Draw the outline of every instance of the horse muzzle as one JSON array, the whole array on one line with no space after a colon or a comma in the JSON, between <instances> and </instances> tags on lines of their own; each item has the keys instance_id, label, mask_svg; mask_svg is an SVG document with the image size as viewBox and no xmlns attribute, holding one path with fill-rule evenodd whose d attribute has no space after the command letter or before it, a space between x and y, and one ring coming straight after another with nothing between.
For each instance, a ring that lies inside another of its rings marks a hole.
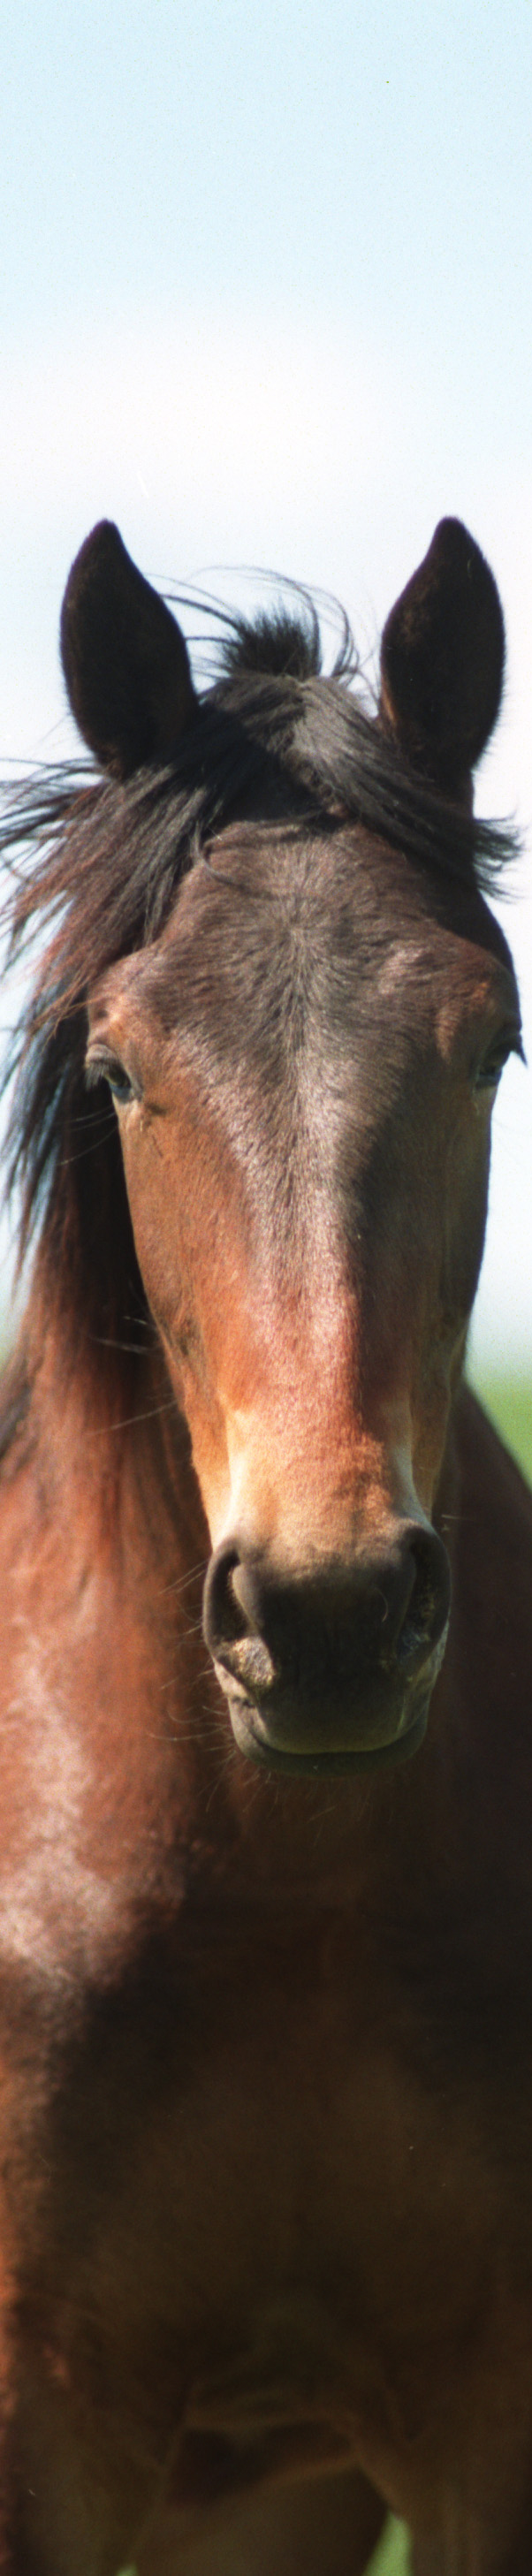
<instances>
[{"instance_id":1,"label":"horse muzzle","mask_svg":"<svg viewBox=\"0 0 532 2576\"><path fill-rule=\"evenodd\" d=\"M209 1564L204 1591L204 1635L221 1685L228 1699L233 1730L239 1748L255 1761L277 1771L322 1773L359 1771L406 1758L415 1751L425 1731L431 1695L445 1649L450 1603L450 1568L444 1545L428 1524L412 1520L398 1523L390 1543L371 1558L321 1563L297 1574L282 1571L263 1555L246 1551L236 1538L218 1547Z\"/></svg>"}]
</instances>

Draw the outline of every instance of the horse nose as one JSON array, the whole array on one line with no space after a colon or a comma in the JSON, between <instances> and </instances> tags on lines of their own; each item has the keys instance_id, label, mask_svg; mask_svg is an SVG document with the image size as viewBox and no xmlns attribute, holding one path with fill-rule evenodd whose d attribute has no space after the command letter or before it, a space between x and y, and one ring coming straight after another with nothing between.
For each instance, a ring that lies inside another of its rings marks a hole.
<instances>
[{"instance_id":1,"label":"horse nose","mask_svg":"<svg viewBox=\"0 0 532 2576\"><path fill-rule=\"evenodd\" d=\"M218 1547L211 1559L205 1581L203 1600L203 1630L206 1643L215 1663L220 1664L254 1696L269 1689L275 1677L274 1663L260 1624L261 1616L256 1584L236 1544L230 1541Z\"/></svg>"},{"instance_id":2,"label":"horse nose","mask_svg":"<svg viewBox=\"0 0 532 2576\"><path fill-rule=\"evenodd\" d=\"M447 1552L438 1535L428 1526L413 1521L403 1524L398 1548L399 1560L395 1590L393 1575L389 1603L389 1629L383 1640L384 1655L391 1652L396 1664L406 1677L414 1676L437 1648L447 1629L450 1606L450 1567Z\"/></svg>"},{"instance_id":3,"label":"horse nose","mask_svg":"<svg viewBox=\"0 0 532 2576\"><path fill-rule=\"evenodd\" d=\"M212 1557L205 1584L203 1624L206 1643L214 1659L255 1701L270 1693L275 1684L290 1685L314 1699L319 1692L359 1687L373 1677L412 1682L434 1655L447 1628L450 1597L450 1565L441 1540L429 1526L413 1521L399 1523L391 1546L374 1560L339 1566L334 1562L298 1576L283 1576L263 1558L248 1556L235 1540L224 1543Z\"/></svg>"}]
</instances>

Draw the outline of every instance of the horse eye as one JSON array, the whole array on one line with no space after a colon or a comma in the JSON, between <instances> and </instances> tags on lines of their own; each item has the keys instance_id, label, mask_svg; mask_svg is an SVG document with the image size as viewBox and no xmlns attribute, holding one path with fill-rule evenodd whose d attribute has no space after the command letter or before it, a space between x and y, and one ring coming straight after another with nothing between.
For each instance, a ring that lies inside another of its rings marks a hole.
<instances>
[{"instance_id":1,"label":"horse eye","mask_svg":"<svg viewBox=\"0 0 532 2576\"><path fill-rule=\"evenodd\" d=\"M89 1057L86 1068L86 1080L91 1087L101 1080L105 1080L117 1105L126 1105L139 1096L134 1084L122 1063L118 1059L102 1055Z\"/></svg>"},{"instance_id":2,"label":"horse eye","mask_svg":"<svg viewBox=\"0 0 532 2576\"><path fill-rule=\"evenodd\" d=\"M124 1067L117 1062L112 1062L105 1069L105 1078L110 1089L113 1097L120 1105L124 1105L136 1096L134 1090L133 1084Z\"/></svg>"},{"instance_id":3,"label":"horse eye","mask_svg":"<svg viewBox=\"0 0 532 2576\"><path fill-rule=\"evenodd\" d=\"M525 1061L522 1037L518 1029L510 1029L501 1035L491 1046L485 1057L477 1067L475 1073L475 1090L495 1090L505 1065L511 1053L516 1053Z\"/></svg>"}]
</instances>

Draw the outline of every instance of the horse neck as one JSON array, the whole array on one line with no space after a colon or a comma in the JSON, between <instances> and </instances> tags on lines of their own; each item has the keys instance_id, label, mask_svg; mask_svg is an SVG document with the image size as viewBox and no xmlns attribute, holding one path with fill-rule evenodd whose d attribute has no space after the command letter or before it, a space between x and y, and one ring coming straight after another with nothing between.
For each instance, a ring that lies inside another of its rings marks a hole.
<instances>
[{"instance_id":1,"label":"horse neck","mask_svg":"<svg viewBox=\"0 0 532 2576\"><path fill-rule=\"evenodd\" d=\"M65 1331L64 1318L49 1313L43 1330L37 1304L31 1300L21 1338L31 1392L22 1434L23 1448L34 1463L42 1491L51 1547L62 1545L65 1526L69 1530L70 1548L78 1546L92 1562L105 1552L108 1567L115 1563L117 1590L128 1593L128 1547L133 1561L140 1555L146 1578L184 1575L207 1562L210 1541L191 1459L188 1429L171 1389L161 1348L149 1331L145 1347L122 1348Z\"/></svg>"}]
</instances>

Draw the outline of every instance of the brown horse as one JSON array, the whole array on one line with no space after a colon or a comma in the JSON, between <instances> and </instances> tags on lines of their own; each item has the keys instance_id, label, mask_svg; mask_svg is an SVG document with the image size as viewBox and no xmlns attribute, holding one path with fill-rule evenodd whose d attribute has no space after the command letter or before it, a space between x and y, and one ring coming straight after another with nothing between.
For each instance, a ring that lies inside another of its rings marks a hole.
<instances>
[{"instance_id":1,"label":"brown horse","mask_svg":"<svg viewBox=\"0 0 532 2576\"><path fill-rule=\"evenodd\" d=\"M471 774L499 710L504 648L499 595L476 544L448 520L386 622L379 710L360 703L348 634L332 679L323 679L311 606L231 624L221 676L197 697L180 629L105 524L84 545L68 583L61 636L69 698L94 764L33 784L7 821L15 871L14 938L47 919L48 943L21 1031L12 1156L23 1187L23 1240L38 1225L27 1307L4 1392L1 1515L2 2544L10 2576L220 2576L361 2576L389 2505L411 2525L416 2576L529 2576L532 2564L532 1875L532 1501L460 1377L485 1228L490 1113L501 1066L521 1039L512 959L484 897L512 841L472 817Z\"/></svg>"}]
</instances>

